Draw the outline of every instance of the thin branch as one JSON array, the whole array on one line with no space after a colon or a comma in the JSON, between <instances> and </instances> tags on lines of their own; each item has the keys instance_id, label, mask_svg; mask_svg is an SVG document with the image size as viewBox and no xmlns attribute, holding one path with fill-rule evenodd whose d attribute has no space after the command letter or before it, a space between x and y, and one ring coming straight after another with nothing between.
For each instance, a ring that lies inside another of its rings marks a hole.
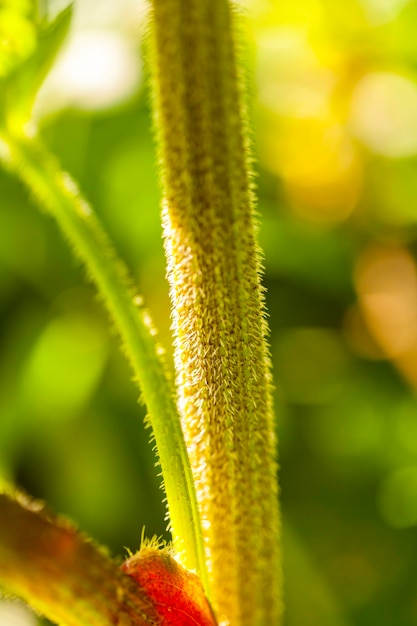
<instances>
[{"instance_id":1,"label":"thin branch","mask_svg":"<svg viewBox=\"0 0 417 626\"><path fill-rule=\"evenodd\" d=\"M152 427L163 477L169 512L170 525L175 548L183 565L198 572L205 586L207 581L200 522L193 481L172 387L161 355L161 351L155 340L156 331L152 325L149 314L140 304L141 299L136 296L125 267L118 258L107 236L93 212L68 174L61 169L57 161L37 139L20 136L10 136L3 131L0 141L0 158L26 185L41 208L53 216L72 246L77 257L81 259L111 315L123 342L124 349L130 361L148 410L148 418Z\"/></svg>"}]
</instances>

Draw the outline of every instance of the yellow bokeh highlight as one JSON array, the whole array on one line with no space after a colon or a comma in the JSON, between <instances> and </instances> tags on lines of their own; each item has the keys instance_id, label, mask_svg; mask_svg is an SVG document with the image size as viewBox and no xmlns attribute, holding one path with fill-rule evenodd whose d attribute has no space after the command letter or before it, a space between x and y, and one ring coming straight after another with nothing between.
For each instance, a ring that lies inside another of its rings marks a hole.
<instances>
[{"instance_id":1,"label":"yellow bokeh highlight","mask_svg":"<svg viewBox=\"0 0 417 626\"><path fill-rule=\"evenodd\" d=\"M363 316L373 337L382 349L387 358L391 359L410 384L417 388L417 270L415 261L406 248L395 246L381 246L375 245L365 251L357 262L355 281L359 304Z\"/></svg>"},{"instance_id":2,"label":"yellow bokeh highlight","mask_svg":"<svg viewBox=\"0 0 417 626\"><path fill-rule=\"evenodd\" d=\"M411 77L396 72L369 72L359 80L352 94L350 117L350 126L355 136L374 153L391 158L400 158L409 157L417 154L417 82Z\"/></svg>"},{"instance_id":3,"label":"yellow bokeh highlight","mask_svg":"<svg viewBox=\"0 0 417 626\"><path fill-rule=\"evenodd\" d=\"M38 620L34 613L19 600L3 599L0 595L0 626L37 626Z\"/></svg>"},{"instance_id":4,"label":"yellow bokeh highlight","mask_svg":"<svg viewBox=\"0 0 417 626\"><path fill-rule=\"evenodd\" d=\"M338 222L347 218L357 205L362 185L362 164L358 153L342 125L331 119L299 119L287 121L286 125L268 139L267 154L269 165L282 177L290 207L297 214L316 221Z\"/></svg>"},{"instance_id":5,"label":"yellow bokeh highlight","mask_svg":"<svg viewBox=\"0 0 417 626\"><path fill-rule=\"evenodd\" d=\"M15 3L9 2L2 2L0 5L0 77L4 76L23 60L28 57L35 47L36 37L36 31L33 23L29 18L29 3L15 1Z\"/></svg>"}]
</instances>

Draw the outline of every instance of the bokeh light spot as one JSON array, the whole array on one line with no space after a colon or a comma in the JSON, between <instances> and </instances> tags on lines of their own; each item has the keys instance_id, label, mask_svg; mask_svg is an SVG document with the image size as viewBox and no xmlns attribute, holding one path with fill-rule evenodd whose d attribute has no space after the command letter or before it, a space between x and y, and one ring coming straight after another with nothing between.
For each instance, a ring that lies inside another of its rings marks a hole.
<instances>
[{"instance_id":1,"label":"bokeh light spot","mask_svg":"<svg viewBox=\"0 0 417 626\"><path fill-rule=\"evenodd\" d=\"M101 30L75 32L69 41L40 91L37 103L36 114L40 117L66 107L74 107L85 110L106 109L116 105L133 95L139 84L141 76L141 70L138 54L127 38L116 32Z\"/></svg>"},{"instance_id":2,"label":"bokeh light spot","mask_svg":"<svg viewBox=\"0 0 417 626\"><path fill-rule=\"evenodd\" d=\"M33 613L19 601L2 600L0 595L0 626L37 626L37 619Z\"/></svg>"},{"instance_id":3,"label":"bokeh light spot","mask_svg":"<svg viewBox=\"0 0 417 626\"><path fill-rule=\"evenodd\" d=\"M373 24L383 24L395 19L404 6L408 4L410 0L361 0L361 4L365 7L368 17Z\"/></svg>"},{"instance_id":4,"label":"bokeh light spot","mask_svg":"<svg viewBox=\"0 0 417 626\"><path fill-rule=\"evenodd\" d=\"M404 75L387 72L374 72L366 75L359 81L353 94L351 105L351 128L355 135L372 151L383 156L395 158L407 157L417 154L417 83Z\"/></svg>"},{"instance_id":5,"label":"bokeh light spot","mask_svg":"<svg viewBox=\"0 0 417 626\"><path fill-rule=\"evenodd\" d=\"M53 420L73 417L89 399L95 388L103 369L107 356L106 336L101 328L90 320L79 315L69 315L52 320L40 336L27 362L22 392L34 416Z\"/></svg>"},{"instance_id":6,"label":"bokeh light spot","mask_svg":"<svg viewBox=\"0 0 417 626\"><path fill-rule=\"evenodd\" d=\"M277 128L277 132L271 132L265 140L266 153L269 167L283 178L291 208L296 214L317 222L341 222L349 216L357 204L362 185L362 165L357 151L343 126L334 119L310 119L288 121L283 129Z\"/></svg>"},{"instance_id":7,"label":"bokeh light spot","mask_svg":"<svg viewBox=\"0 0 417 626\"><path fill-rule=\"evenodd\" d=\"M374 247L367 250L362 256L357 265L355 281L360 303L364 317L373 335L388 357L392 358L405 353L417 345L417 274L414 261L408 251L402 248Z\"/></svg>"},{"instance_id":8,"label":"bokeh light spot","mask_svg":"<svg viewBox=\"0 0 417 626\"><path fill-rule=\"evenodd\" d=\"M322 65L308 40L308 34L305 28L292 26L263 29L257 39L259 99L260 103L276 114L301 118L318 117L328 112L328 99L335 82L333 73Z\"/></svg>"}]
</instances>

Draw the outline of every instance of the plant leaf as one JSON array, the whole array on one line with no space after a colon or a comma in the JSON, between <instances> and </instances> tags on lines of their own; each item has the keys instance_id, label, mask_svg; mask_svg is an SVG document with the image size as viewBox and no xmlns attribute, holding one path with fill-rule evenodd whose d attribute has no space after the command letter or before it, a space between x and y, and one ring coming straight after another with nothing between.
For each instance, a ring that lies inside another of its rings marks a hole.
<instances>
[{"instance_id":1,"label":"plant leaf","mask_svg":"<svg viewBox=\"0 0 417 626\"><path fill-rule=\"evenodd\" d=\"M3 122L11 133L21 132L30 120L35 99L38 91L49 71L57 55L68 32L72 15L72 5L68 5L49 25L40 28L38 43L36 49L31 55L0 82L0 93L2 93L2 101L1 105Z\"/></svg>"}]
</instances>

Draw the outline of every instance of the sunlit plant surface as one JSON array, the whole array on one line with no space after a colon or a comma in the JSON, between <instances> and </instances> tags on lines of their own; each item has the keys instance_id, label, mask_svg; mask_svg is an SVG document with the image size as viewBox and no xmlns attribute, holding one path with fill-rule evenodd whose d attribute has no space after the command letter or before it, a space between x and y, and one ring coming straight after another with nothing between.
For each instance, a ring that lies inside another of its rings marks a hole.
<instances>
[{"instance_id":1,"label":"sunlit plant surface","mask_svg":"<svg viewBox=\"0 0 417 626\"><path fill-rule=\"evenodd\" d=\"M282 613L282 576L275 434L270 366L259 248L257 244L247 131L245 96L238 57L237 18L227 0L207 1L157 0L150 5L148 53L153 108L163 191L162 223L172 310L176 381L172 379L157 332L128 271L118 256L108 235L76 183L42 141L33 112L37 93L69 28L72 6L60 13L51 24L34 15L35 49L6 73L2 81L1 156L4 166L20 179L41 209L52 216L94 283L116 329L142 395L162 477L172 546L146 545L120 568L75 532L73 527L42 512L38 504L1 495L0 560L1 585L56 623L74 626L173 624L211 626L217 623L252 626L280 622Z\"/></svg>"},{"instance_id":2,"label":"sunlit plant surface","mask_svg":"<svg viewBox=\"0 0 417 626\"><path fill-rule=\"evenodd\" d=\"M416 382L415 155L417 151L417 91L413 69L417 53L414 33L417 16L416 2L303 2L248 3L246 24L253 47L246 53L253 96L251 115L255 129L261 243L265 253L266 279L279 434L284 533L287 625L405 625L416 621L414 532L417 519L417 418L414 390ZM166 533L152 450L138 414L137 393L101 306L48 219L37 214L32 201L15 179L1 172L0 255L2 321L0 455L2 476L76 520L80 527L120 556L138 546L143 525L149 535ZM86 79L75 57L70 55L40 97L37 110L44 138L94 206L141 287L165 346L170 346L169 311L159 219L159 196L148 106L138 44L142 27L138 5L124 4L120 13L98 11L96 4L78 4L75 35L90 50L106 50L116 65L111 93L98 83L100 72L85 63ZM15 55L27 55L32 45L30 23L14 20ZM104 52L83 57L103 59Z\"/></svg>"}]
</instances>

